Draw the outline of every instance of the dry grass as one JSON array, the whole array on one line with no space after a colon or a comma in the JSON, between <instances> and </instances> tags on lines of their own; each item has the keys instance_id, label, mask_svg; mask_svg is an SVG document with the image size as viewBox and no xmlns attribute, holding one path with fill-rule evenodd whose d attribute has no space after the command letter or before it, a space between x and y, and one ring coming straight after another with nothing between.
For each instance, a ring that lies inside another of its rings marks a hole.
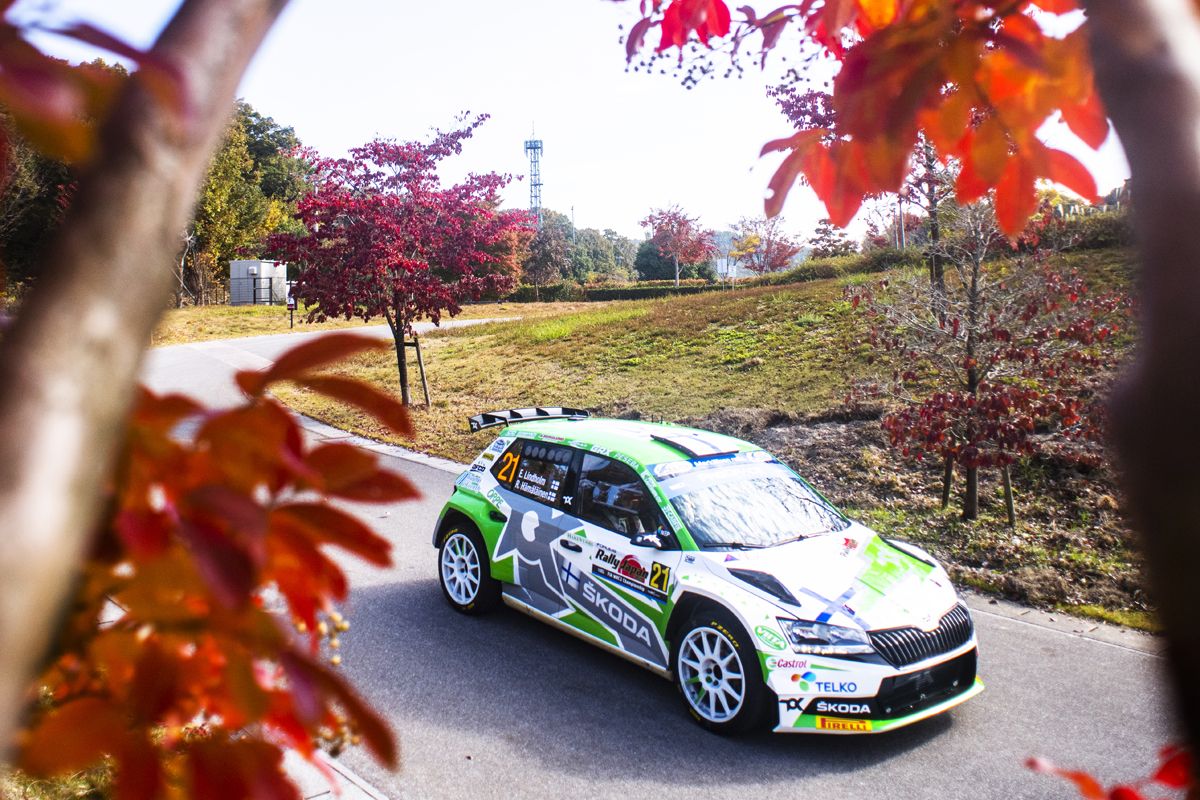
<instances>
[{"instance_id":1,"label":"dry grass","mask_svg":"<svg viewBox=\"0 0 1200 800\"><path fill-rule=\"evenodd\" d=\"M107 764L48 780L34 779L8 767L0 767L0 798L28 800L104 800L111 796L112 770Z\"/></svg>"}]
</instances>

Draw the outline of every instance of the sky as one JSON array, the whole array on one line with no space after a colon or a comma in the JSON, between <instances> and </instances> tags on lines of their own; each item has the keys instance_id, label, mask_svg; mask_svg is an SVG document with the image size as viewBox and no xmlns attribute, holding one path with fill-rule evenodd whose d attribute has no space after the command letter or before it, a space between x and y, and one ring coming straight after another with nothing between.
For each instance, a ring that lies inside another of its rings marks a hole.
<instances>
[{"instance_id":1,"label":"sky","mask_svg":"<svg viewBox=\"0 0 1200 800\"><path fill-rule=\"evenodd\" d=\"M573 216L578 227L609 228L638 239L645 234L639 223L652 209L677 204L707 227L725 230L740 218L761 215L765 188L779 157L758 158L763 143L790 133L789 125L763 90L780 74L776 71L747 70L744 78L707 81L688 91L675 76L628 72L618 26L637 20L637 3L602 0L459 0L453 4L402 0L292 0L246 73L238 93L260 112L294 128L301 141L332 157L374 138L422 139L435 128L450 129L461 112L491 116L443 173L449 181L472 171L526 175L529 166L522 143L533 136L542 140L542 206ZM53 4L58 18L90 21L134 43L148 46L179 0L64 0ZM1115 136L1095 155L1062 128L1047 127L1044 138L1076 154L1092 170L1102 193L1119 184L1129 173ZM825 212L809 189L795 187L783 211L790 230L806 239ZM102 55L62 39L40 38L39 44L52 53L76 61ZM506 206L523 208L529 205L529 182L515 180L504 193ZM15 11L46 5L45 0L21 0Z\"/></svg>"}]
</instances>

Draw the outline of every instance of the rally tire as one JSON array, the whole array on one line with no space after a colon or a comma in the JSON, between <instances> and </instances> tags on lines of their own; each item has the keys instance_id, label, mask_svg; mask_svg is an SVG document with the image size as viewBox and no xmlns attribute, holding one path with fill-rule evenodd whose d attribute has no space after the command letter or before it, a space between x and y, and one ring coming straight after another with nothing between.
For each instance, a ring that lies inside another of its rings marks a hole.
<instances>
[{"instance_id":1,"label":"rally tire","mask_svg":"<svg viewBox=\"0 0 1200 800\"><path fill-rule=\"evenodd\" d=\"M474 526L467 524L455 524L448 527L442 537L438 554L438 578L444 597L454 610L467 615L481 615L493 609L501 602L501 584L491 576L488 550L482 537Z\"/></svg>"},{"instance_id":2,"label":"rally tire","mask_svg":"<svg viewBox=\"0 0 1200 800\"><path fill-rule=\"evenodd\" d=\"M732 613L720 607L699 608L680 631L672 648L671 663L675 683L685 707L696 722L707 730L724 735L740 733L757 728L762 724L771 694L764 683L757 653L752 640Z\"/></svg>"}]
</instances>

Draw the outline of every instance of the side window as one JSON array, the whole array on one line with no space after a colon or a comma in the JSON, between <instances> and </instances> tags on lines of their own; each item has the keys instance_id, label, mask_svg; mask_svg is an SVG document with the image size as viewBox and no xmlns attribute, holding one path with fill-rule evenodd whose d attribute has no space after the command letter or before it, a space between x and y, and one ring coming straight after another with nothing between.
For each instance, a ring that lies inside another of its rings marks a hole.
<instances>
[{"instance_id":1,"label":"side window","mask_svg":"<svg viewBox=\"0 0 1200 800\"><path fill-rule=\"evenodd\" d=\"M493 467L492 472L497 481L507 488L550 505L562 506L562 494L566 491L573 452L566 447L543 444L533 440L517 439L501 456Z\"/></svg>"},{"instance_id":2,"label":"side window","mask_svg":"<svg viewBox=\"0 0 1200 800\"><path fill-rule=\"evenodd\" d=\"M626 536L667 528L662 516L640 477L627 465L598 455L584 454L578 485L577 513L580 517Z\"/></svg>"}]
</instances>

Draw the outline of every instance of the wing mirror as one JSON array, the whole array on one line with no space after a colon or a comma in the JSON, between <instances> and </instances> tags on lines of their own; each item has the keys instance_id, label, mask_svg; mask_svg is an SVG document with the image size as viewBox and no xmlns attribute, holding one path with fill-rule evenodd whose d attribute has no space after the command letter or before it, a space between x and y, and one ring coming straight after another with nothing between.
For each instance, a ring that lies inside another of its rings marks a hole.
<instances>
[{"instance_id":1,"label":"wing mirror","mask_svg":"<svg viewBox=\"0 0 1200 800\"><path fill-rule=\"evenodd\" d=\"M632 546L651 548L658 550L662 550L667 548L669 539L662 531L655 531L653 532L645 532L639 533L633 536L630 541Z\"/></svg>"}]
</instances>

